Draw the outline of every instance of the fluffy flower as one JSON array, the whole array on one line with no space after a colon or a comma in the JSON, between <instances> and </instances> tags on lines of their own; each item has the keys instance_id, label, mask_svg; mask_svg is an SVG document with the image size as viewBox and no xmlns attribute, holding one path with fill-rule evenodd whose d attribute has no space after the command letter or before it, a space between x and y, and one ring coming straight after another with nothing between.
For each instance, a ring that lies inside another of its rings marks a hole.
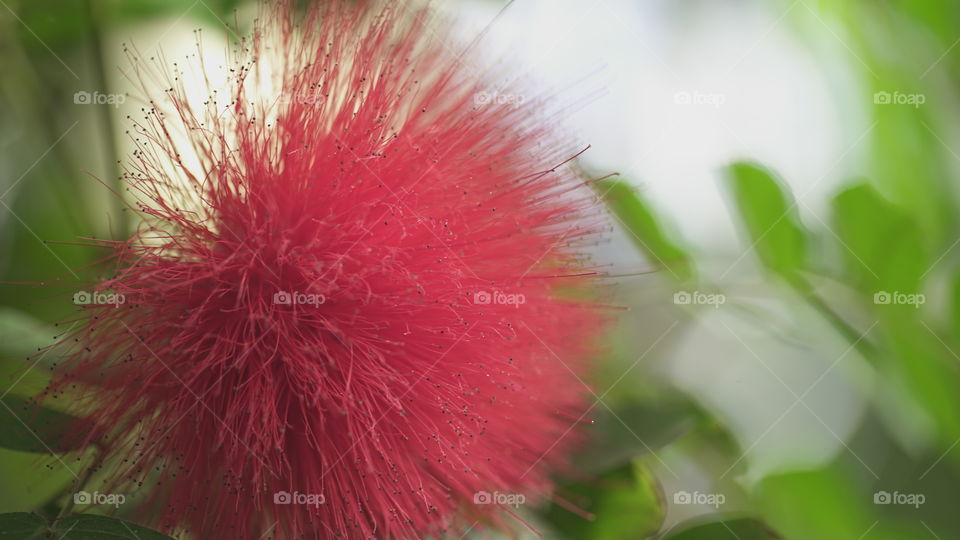
<instances>
[{"instance_id":1,"label":"fluffy flower","mask_svg":"<svg viewBox=\"0 0 960 540\"><path fill-rule=\"evenodd\" d=\"M202 538L414 538L474 527L507 528L511 508L484 493L515 493L532 502L549 494L551 468L563 465L577 419L588 409L580 377L602 319L590 304L593 269L583 253L604 225L596 203L570 161L577 151L560 136L543 103L497 85L494 74L473 69L473 49L456 47L428 9L360 2L317 2L305 11L284 3L263 10L251 38L237 43L225 91L208 82L208 100L192 103L182 81L191 71L129 52L147 102L131 133L138 145L125 174L144 223L130 239L110 243L117 272L97 286L125 303L83 305L84 321L53 393L68 386L88 389L81 409L104 429L86 439L108 449L107 468L116 486L134 482L147 492L145 521L166 531Z\"/></svg>"}]
</instances>

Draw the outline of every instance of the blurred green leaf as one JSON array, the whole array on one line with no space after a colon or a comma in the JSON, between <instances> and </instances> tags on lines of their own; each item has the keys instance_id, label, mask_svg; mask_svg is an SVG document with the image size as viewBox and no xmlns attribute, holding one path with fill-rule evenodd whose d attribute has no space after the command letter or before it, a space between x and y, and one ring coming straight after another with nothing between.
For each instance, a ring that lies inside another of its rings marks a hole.
<instances>
[{"instance_id":1,"label":"blurred green leaf","mask_svg":"<svg viewBox=\"0 0 960 540\"><path fill-rule=\"evenodd\" d=\"M233 11L249 1L245 0L208 0L199 3L193 0L141 0L134 2L127 0L116 0L104 14L119 22L132 22L146 19L168 17L179 18L187 15L204 22L216 29L223 29L227 34L232 34L236 31L233 27L236 22Z\"/></svg>"},{"instance_id":2,"label":"blurred green leaf","mask_svg":"<svg viewBox=\"0 0 960 540\"><path fill-rule=\"evenodd\" d=\"M835 226L850 275L868 294L887 293L916 293L920 288L921 278L929 267L919 226L913 218L885 199L869 184L859 183L840 192L833 200Z\"/></svg>"},{"instance_id":3,"label":"blurred green leaf","mask_svg":"<svg viewBox=\"0 0 960 540\"><path fill-rule=\"evenodd\" d=\"M726 539L735 540L776 540L781 538L761 522L746 518L727 519L700 524L681 525L676 528L683 529L668 535L664 540L722 540Z\"/></svg>"},{"instance_id":4,"label":"blurred green leaf","mask_svg":"<svg viewBox=\"0 0 960 540\"><path fill-rule=\"evenodd\" d=\"M694 269L690 258L687 253L671 240L660 225L660 221L648 203L642 199L639 193L626 182L608 179L599 181L592 184L614 214L630 234L631 240L654 262L668 270L676 279L682 281L690 279L694 274Z\"/></svg>"},{"instance_id":5,"label":"blurred green leaf","mask_svg":"<svg viewBox=\"0 0 960 540\"><path fill-rule=\"evenodd\" d=\"M883 366L884 375L903 385L937 425L941 444L952 449L960 435L960 375L954 355L929 326L916 320L909 312L909 306L904 317L884 318L880 332L886 339L888 345L894 356L891 363L888 359Z\"/></svg>"},{"instance_id":6,"label":"blurred green leaf","mask_svg":"<svg viewBox=\"0 0 960 540\"><path fill-rule=\"evenodd\" d=\"M90 24L86 2L80 1L65 2L57 0L33 0L16 3L17 20L22 21L16 28L25 49L41 54L49 54L48 47L54 51L64 51L75 50L78 44L85 42L89 36Z\"/></svg>"},{"instance_id":7,"label":"blurred green leaf","mask_svg":"<svg viewBox=\"0 0 960 540\"><path fill-rule=\"evenodd\" d=\"M864 505L869 501L865 490L859 490L846 478L841 477L831 469L782 474L765 478L757 493L757 498L770 524L788 538L859 538L869 529L872 522L864 509Z\"/></svg>"},{"instance_id":8,"label":"blurred green leaf","mask_svg":"<svg viewBox=\"0 0 960 540\"><path fill-rule=\"evenodd\" d=\"M75 480L74 474L52 456L47 456L47 460L39 460L36 453L17 452L0 448L0 478L4 478L0 485L0 512L15 512L37 510L50 501L55 499L72 485ZM81 462L72 462L68 465L78 473Z\"/></svg>"},{"instance_id":9,"label":"blurred green leaf","mask_svg":"<svg viewBox=\"0 0 960 540\"><path fill-rule=\"evenodd\" d=\"M851 278L872 301L875 306L874 312L880 319L879 335L884 338L891 354L881 357L884 375L904 386L937 426L941 442L951 446L960 435L960 374L949 348L933 329L920 320L918 309L923 302L906 302L897 299L919 294L923 287L923 279L930 266L920 226L914 217L885 199L870 184L858 183L842 191L834 199L834 218Z\"/></svg>"},{"instance_id":10,"label":"blurred green leaf","mask_svg":"<svg viewBox=\"0 0 960 540\"><path fill-rule=\"evenodd\" d=\"M172 540L170 537L127 521L117 519L104 516L81 514L67 517L56 522L54 526L54 534L63 534L59 538L66 540L96 540L105 539L154 540Z\"/></svg>"},{"instance_id":11,"label":"blurred green leaf","mask_svg":"<svg viewBox=\"0 0 960 540\"><path fill-rule=\"evenodd\" d=\"M53 334L49 327L43 323L20 311L8 308L0 307L0 394L5 393L23 396L34 396L47 385L49 378L43 368L50 366L45 360L53 361L54 353L45 354L38 352L39 347L51 343Z\"/></svg>"},{"instance_id":12,"label":"blurred green leaf","mask_svg":"<svg viewBox=\"0 0 960 540\"><path fill-rule=\"evenodd\" d=\"M614 407L613 411L602 410L591 416L594 423L592 429L596 434L591 443L576 455L576 464L578 469L587 473L600 473L614 469L636 458L648 455L671 443L703 421L703 412L691 401L667 392L654 397L642 398L622 393L617 403L617 396L612 392L604 397L604 401ZM613 382L623 372L623 364L615 364L611 374ZM642 440L638 440L637 434L642 434ZM622 385L629 390L629 385Z\"/></svg>"},{"instance_id":13,"label":"blurred green leaf","mask_svg":"<svg viewBox=\"0 0 960 540\"><path fill-rule=\"evenodd\" d=\"M23 452L40 453L60 453L77 449L79 441L67 437L66 431L75 427L80 420L70 415L41 406L37 406L24 398L8 394L0 400L0 447Z\"/></svg>"},{"instance_id":14,"label":"blurred green leaf","mask_svg":"<svg viewBox=\"0 0 960 540\"><path fill-rule=\"evenodd\" d=\"M948 140L948 128L939 126L936 109L930 110L929 105L922 107L880 105L872 108L876 122L873 132L872 166L868 173L880 188L899 205L909 210L932 245L952 242L953 238L950 232L955 228L956 220L953 202L952 170L948 163L954 158L942 141ZM899 89L901 93L919 93L932 100L933 95L916 86L915 74L886 70L881 71L885 76L882 81L875 81L876 92L889 92Z\"/></svg>"},{"instance_id":15,"label":"blurred green leaf","mask_svg":"<svg viewBox=\"0 0 960 540\"><path fill-rule=\"evenodd\" d=\"M806 262L808 240L791 195L786 187L769 172L760 166L741 162L727 167L726 174L729 189L746 233L747 239L753 247L762 263L773 272L791 278L804 269Z\"/></svg>"},{"instance_id":16,"label":"blurred green leaf","mask_svg":"<svg viewBox=\"0 0 960 540\"><path fill-rule=\"evenodd\" d=\"M5 307L0 307L0 355L6 356L25 357L36 354L39 347L49 345L52 341L53 333L46 324L23 312Z\"/></svg>"},{"instance_id":17,"label":"blurred green leaf","mask_svg":"<svg viewBox=\"0 0 960 540\"><path fill-rule=\"evenodd\" d=\"M171 540L170 537L127 521L96 515L76 515L67 517L52 524L47 523L38 515L25 513L0 514L0 538L7 540L21 540L43 538L54 538L61 540Z\"/></svg>"},{"instance_id":18,"label":"blurred green leaf","mask_svg":"<svg viewBox=\"0 0 960 540\"><path fill-rule=\"evenodd\" d=\"M140 0L136 1L122 0L112 0L105 12L119 22L129 22L152 18L160 18L166 16L179 17L186 14L191 9L199 6L195 0Z\"/></svg>"},{"instance_id":19,"label":"blurred green leaf","mask_svg":"<svg viewBox=\"0 0 960 540\"><path fill-rule=\"evenodd\" d=\"M7 540L27 540L39 537L39 532L45 529L46 523L41 517L35 514L27 513L8 513L4 514L0 514L0 538Z\"/></svg>"},{"instance_id":20,"label":"blurred green leaf","mask_svg":"<svg viewBox=\"0 0 960 540\"><path fill-rule=\"evenodd\" d=\"M916 218L931 246L944 247L952 242L956 219L953 179L953 151L944 141L950 141L950 116L943 111L956 105L957 93L958 57L943 53L954 46L960 14L957 3L950 0L892 0L881 4L873 0L831 0L819 2L819 7L829 12L820 17L840 24L839 33L862 66L868 70L863 77L870 85L861 97L863 108L873 115L873 124L861 135L869 140L867 166L872 181L895 203L905 208ZM921 107L877 104L870 99L878 92L924 95L927 103ZM818 17L811 20L811 28L822 33L823 21ZM831 47L821 47L824 54L836 56ZM889 47L895 40L897 47Z\"/></svg>"},{"instance_id":21,"label":"blurred green leaf","mask_svg":"<svg viewBox=\"0 0 960 540\"><path fill-rule=\"evenodd\" d=\"M640 460L633 461L589 481L565 486L559 493L580 509L595 516L591 520L573 513L555 504L549 510L546 517L564 537L579 540L635 540L654 535L662 524L665 513L662 491L657 480L647 466Z\"/></svg>"},{"instance_id":22,"label":"blurred green leaf","mask_svg":"<svg viewBox=\"0 0 960 540\"><path fill-rule=\"evenodd\" d=\"M920 526L885 523L880 525L880 519L886 515L885 509L874 504L874 492L871 487L857 482L861 475L855 475L845 468L834 464L822 469L789 473L767 477L758 488L756 498L766 520L777 532L790 539L840 539L915 540L928 535Z\"/></svg>"},{"instance_id":23,"label":"blurred green leaf","mask_svg":"<svg viewBox=\"0 0 960 540\"><path fill-rule=\"evenodd\" d=\"M952 278L951 289L949 298L950 304L950 316L951 328L954 340L960 342L960 273L956 273Z\"/></svg>"}]
</instances>

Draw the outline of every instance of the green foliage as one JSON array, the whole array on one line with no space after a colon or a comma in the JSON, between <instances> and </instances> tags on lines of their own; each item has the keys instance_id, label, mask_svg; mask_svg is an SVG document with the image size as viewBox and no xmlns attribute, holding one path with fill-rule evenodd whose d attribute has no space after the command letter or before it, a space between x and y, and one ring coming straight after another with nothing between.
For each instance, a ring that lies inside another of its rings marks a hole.
<instances>
[{"instance_id":1,"label":"green foliage","mask_svg":"<svg viewBox=\"0 0 960 540\"><path fill-rule=\"evenodd\" d=\"M930 327L909 316L883 322L882 332L890 349L891 360L884 367L885 374L892 379L901 382L936 425L944 451L951 450L960 436L960 376L958 372L957 361L950 349Z\"/></svg>"},{"instance_id":2,"label":"green foliage","mask_svg":"<svg viewBox=\"0 0 960 540\"><path fill-rule=\"evenodd\" d=\"M650 206L632 186L626 182L608 179L599 181L592 184L605 201L613 214L628 232L631 240L656 264L663 267L672 277L679 281L685 281L694 277L694 270L689 255L669 237Z\"/></svg>"},{"instance_id":3,"label":"green foliage","mask_svg":"<svg viewBox=\"0 0 960 540\"><path fill-rule=\"evenodd\" d=\"M757 492L757 498L770 522L788 538L859 538L870 529L872 522L864 506L873 502L872 498L852 484L850 479L841 477L832 470L791 473L766 478Z\"/></svg>"},{"instance_id":4,"label":"green foliage","mask_svg":"<svg viewBox=\"0 0 960 540\"><path fill-rule=\"evenodd\" d=\"M36 405L24 398L9 394L0 400L0 447L21 452L40 453L61 453L77 449L80 442L75 438L67 436L66 429L82 426L82 421L67 414L45 407Z\"/></svg>"},{"instance_id":5,"label":"green foliage","mask_svg":"<svg viewBox=\"0 0 960 540\"><path fill-rule=\"evenodd\" d=\"M0 476L3 480L0 484L0 509L6 512L26 512L42 509L51 501L57 500L68 490L75 480L74 473L79 474L84 463L71 458L61 457L70 469L60 462L56 456L40 456L36 453L19 452L0 448Z\"/></svg>"},{"instance_id":6,"label":"green foliage","mask_svg":"<svg viewBox=\"0 0 960 540\"><path fill-rule=\"evenodd\" d=\"M887 350L886 354L876 358L881 368L891 380L900 381L936 424L944 443L949 446L960 436L960 380L956 366L943 341L920 317L926 298L922 295L924 278L933 268L926 251L920 224L908 213L886 200L869 183L861 182L844 189L833 200L835 226L844 256L847 277L866 295L866 300L872 303ZM922 298L924 302L900 303L897 298Z\"/></svg>"},{"instance_id":7,"label":"green foliage","mask_svg":"<svg viewBox=\"0 0 960 540\"><path fill-rule=\"evenodd\" d=\"M726 539L735 540L776 540L782 538L761 522L747 518L738 518L713 521L706 523L694 523L678 526L679 531L668 534L664 540L722 540Z\"/></svg>"},{"instance_id":8,"label":"green foliage","mask_svg":"<svg viewBox=\"0 0 960 540\"><path fill-rule=\"evenodd\" d=\"M927 536L929 532L917 523L899 523L889 518L889 508L873 503L877 492L858 484L858 476L835 466L828 466L821 469L776 475L766 478L756 493L758 504L771 525L787 538L875 538L879 540L911 540Z\"/></svg>"},{"instance_id":9,"label":"green foliage","mask_svg":"<svg viewBox=\"0 0 960 540\"><path fill-rule=\"evenodd\" d=\"M592 514L592 519L579 515L556 504L552 506L546 516L564 538L580 540L631 540L651 536L659 530L665 514L665 503L659 483L649 468L640 460L635 460L606 473L597 476L588 481L564 486L559 493L582 511Z\"/></svg>"},{"instance_id":10,"label":"green foliage","mask_svg":"<svg viewBox=\"0 0 960 540\"><path fill-rule=\"evenodd\" d=\"M7 540L26 540L51 537L63 540L171 540L169 537L127 521L96 515L79 515L71 516L49 523L38 515L25 513L0 514L0 538Z\"/></svg>"},{"instance_id":11,"label":"green foliage","mask_svg":"<svg viewBox=\"0 0 960 540\"><path fill-rule=\"evenodd\" d=\"M726 170L727 185L745 232L745 238L767 269L791 279L805 268L808 245L807 234L800 221L796 206L785 187L770 172L759 166L747 163L735 163Z\"/></svg>"},{"instance_id":12,"label":"green foliage","mask_svg":"<svg viewBox=\"0 0 960 540\"><path fill-rule=\"evenodd\" d=\"M930 267L919 225L912 217L886 200L869 184L864 182L851 185L833 199L835 230L839 238L848 273L852 281L872 297L878 292L916 293L920 291L921 279Z\"/></svg>"},{"instance_id":13,"label":"green foliage","mask_svg":"<svg viewBox=\"0 0 960 540\"><path fill-rule=\"evenodd\" d=\"M39 537L41 532L46 528L46 523L44 519L36 514L22 513L9 513L5 514L0 514L0 538L7 540L28 540Z\"/></svg>"}]
</instances>

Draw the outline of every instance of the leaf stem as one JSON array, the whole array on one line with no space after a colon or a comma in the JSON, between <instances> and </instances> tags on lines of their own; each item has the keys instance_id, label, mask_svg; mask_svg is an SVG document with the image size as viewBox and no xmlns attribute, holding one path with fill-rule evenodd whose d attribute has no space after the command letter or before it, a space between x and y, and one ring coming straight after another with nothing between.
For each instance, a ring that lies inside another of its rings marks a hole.
<instances>
[{"instance_id":1,"label":"leaf stem","mask_svg":"<svg viewBox=\"0 0 960 540\"><path fill-rule=\"evenodd\" d=\"M829 304L819 295L815 292L812 286L804 279L800 277L795 277L787 280L791 287L813 308L818 312L830 323L865 357L869 359L878 359L880 352L876 345L867 339L865 334L852 326L839 314L831 308Z\"/></svg>"},{"instance_id":2,"label":"leaf stem","mask_svg":"<svg viewBox=\"0 0 960 540\"><path fill-rule=\"evenodd\" d=\"M119 163L119 156L116 144L116 135L111 111L109 106L98 106L97 110L100 116L100 125L105 143L105 158L106 162L105 173L110 176L109 183L117 194L122 194L124 189ZM85 5L91 28L91 42L93 49L93 69L97 85L105 93L108 88L105 65L105 55L102 38L103 30L100 13L92 0L85 0ZM123 201L115 201L114 208L116 216L118 229L117 233L123 238L126 234L127 226L126 221L127 213L124 209Z\"/></svg>"},{"instance_id":3,"label":"leaf stem","mask_svg":"<svg viewBox=\"0 0 960 540\"><path fill-rule=\"evenodd\" d=\"M93 461L76 480L73 485L73 490L55 520L59 520L69 515L75 505L75 494L82 490L93 475L101 466L103 462L105 454L99 446L95 444L95 457Z\"/></svg>"}]
</instances>

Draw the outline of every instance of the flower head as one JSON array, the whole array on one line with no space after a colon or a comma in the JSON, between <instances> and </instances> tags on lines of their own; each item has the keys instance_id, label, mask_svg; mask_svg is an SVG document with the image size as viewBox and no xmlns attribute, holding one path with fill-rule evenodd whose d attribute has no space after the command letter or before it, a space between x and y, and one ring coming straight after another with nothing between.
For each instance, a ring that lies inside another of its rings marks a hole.
<instances>
[{"instance_id":1,"label":"flower head","mask_svg":"<svg viewBox=\"0 0 960 540\"><path fill-rule=\"evenodd\" d=\"M573 423L587 411L580 374L602 320L588 303L591 269L582 248L595 240L603 221L583 180L568 163L574 153L536 99L501 99L493 76L470 67L471 54L435 28L430 10L364 2L317 2L303 12L284 2L264 10L250 39L239 44L225 92L210 85L205 103L192 103L183 84L185 68L157 68L132 51L135 73L150 101L133 131L137 146L126 173L144 223L128 240L107 243L115 254L117 273L99 286L127 299L123 305L84 304L88 318L57 384L91 388L83 410L107 431L114 481L144 484L156 526L205 538L416 538L470 525L504 527L508 508L485 493L514 493L532 501L549 493L549 468L562 464Z\"/></svg>"}]
</instances>

